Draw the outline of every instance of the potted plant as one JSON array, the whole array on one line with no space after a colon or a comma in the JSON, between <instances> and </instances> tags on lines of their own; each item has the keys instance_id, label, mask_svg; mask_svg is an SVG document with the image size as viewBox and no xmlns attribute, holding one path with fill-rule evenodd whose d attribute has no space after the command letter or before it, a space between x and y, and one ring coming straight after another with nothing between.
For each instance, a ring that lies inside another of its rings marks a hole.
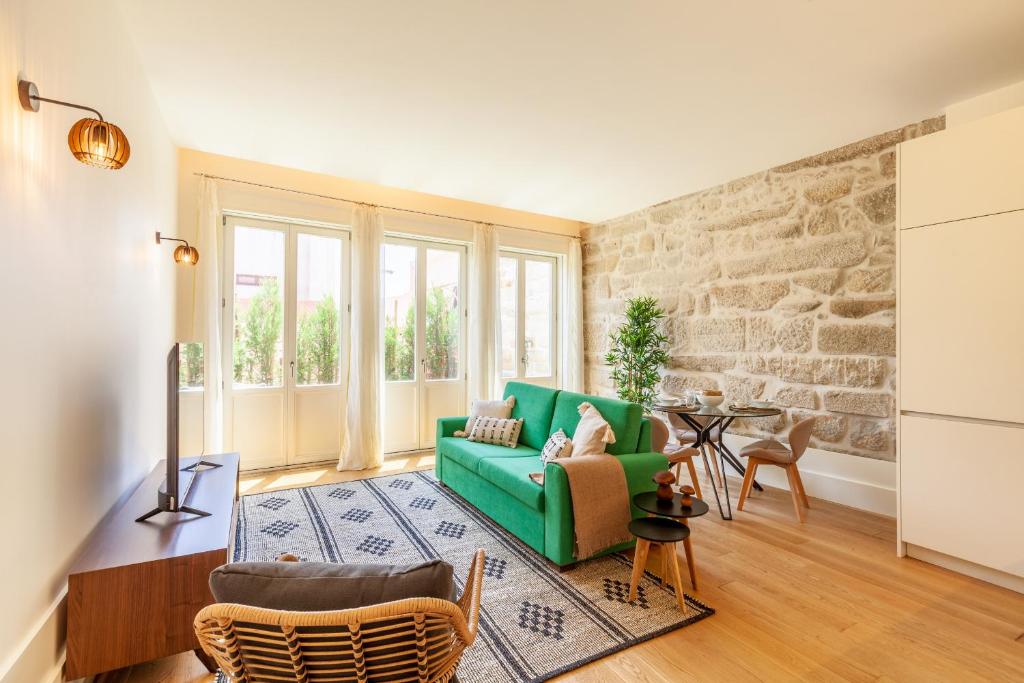
<instances>
[{"instance_id":1,"label":"potted plant","mask_svg":"<svg viewBox=\"0 0 1024 683\"><path fill-rule=\"evenodd\" d=\"M612 368L611 376L620 399L639 404L649 413L656 396L656 388L660 380L659 370L668 362L667 346L668 338L662 331L660 321L666 316L654 297L637 297L626 301L625 322L610 336L610 347L605 357L606 364Z\"/></svg>"}]
</instances>

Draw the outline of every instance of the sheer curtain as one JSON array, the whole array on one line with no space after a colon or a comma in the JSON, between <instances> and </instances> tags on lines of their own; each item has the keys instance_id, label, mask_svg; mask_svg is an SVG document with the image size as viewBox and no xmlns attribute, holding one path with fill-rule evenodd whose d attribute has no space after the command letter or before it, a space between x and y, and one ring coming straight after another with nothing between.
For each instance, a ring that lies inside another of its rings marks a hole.
<instances>
[{"instance_id":1,"label":"sheer curtain","mask_svg":"<svg viewBox=\"0 0 1024 683\"><path fill-rule=\"evenodd\" d=\"M219 253L221 221L216 182L203 176L200 180L196 247L200 254L200 260L194 274L192 317L192 336L195 341L202 341L204 346L204 453L219 453L223 451L223 385L221 344L222 310L222 289ZM196 317L200 318L199 334L196 334Z\"/></svg>"},{"instance_id":2,"label":"sheer curtain","mask_svg":"<svg viewBox=\"0 0 1024 683\"><path fill-rule=\"evenodd\" d=\"M497 385L497 348L500 320L498 300L498 243L496 231L493 225L476 223L473 229L473 245L469 289L471 307L469 318L469 343L468 400L494 398Z\"/></svg>"},{"instance_id":3,"label":"sheer curtain","mask_svg":"<svg viewBox=\"0 0 1024 683\"><path fill-rule=\"evenodd\" d=\"M382 228L380 210L376 207L358 205L353 212L352 229L352 301L350 341L347 376L347 415L338 470L358 470L379 467L382 463L380 403L382 383L381 344L381 261Z\"/></svg>"},{"instance_id":4,"label":"sheer curtain","mask_svg":"<svg viewBox=\"0 0 1024 683\"><path fill-rule=\"evenodd\" d=\"M584 392L584 358L582 324L583 311L582 292L582 261L581 240L571 238L565 261L565 295L563 299L565 303L565 341L563 353L563 388L570 391Z\"/></svg>"}]
</instances>

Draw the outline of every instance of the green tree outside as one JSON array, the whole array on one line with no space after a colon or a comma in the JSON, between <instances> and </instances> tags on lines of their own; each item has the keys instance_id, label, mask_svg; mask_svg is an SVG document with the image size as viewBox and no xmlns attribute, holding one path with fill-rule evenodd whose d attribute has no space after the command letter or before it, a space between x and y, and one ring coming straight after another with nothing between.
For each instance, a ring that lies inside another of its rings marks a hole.
<instances>
[{"instance_id":1,"label":"green tree outside","mask_svg":"<svg viewBox=\"0 0 1024 683\"><path fill-rule=\"evenodd\" d=\"M281 368L276 362L276 352L282 330L282 303L277 278L265 280L246 311L238 313L236 308L235 340L233 358L235 381L242 384L261 385L279 385Z\"/></svg>"},{"instance_id":2,"label":"green tree outside","mask_svg":"<svg viewBox=\"0 0 1024 683\"><path fill-rule=\"evenodd\" d=\"M449 300L442 287L433 287L427 297L426 320L426 347L427 377L431 379L450 379L455 377L457 372L457 357L458 315L457 304L453 297Z\"/></svg>"},{"instance_id":3,"label":"green tree outside","mask_svg":"<svg viewBox=\"0 0 1024 683\"><path fill-rule=\"evenodd\" d=\"M203 344L196 342L188 342L180 345L179 382L179 388L202 388L204 384L204 361Z\"/></svg>"},{"instance_id":4,"label":"green tree outside","mask_svg":"<svg viewBox=\"0 0 1024 683\"><path fill-rule=\"evenodd\" d=\"M332 295L328 296L319 302L312 313L304 314L299 321L296 352L298 384L328 384L337 382L339 324L337 306Z\"/></svg>"}]
</instances>

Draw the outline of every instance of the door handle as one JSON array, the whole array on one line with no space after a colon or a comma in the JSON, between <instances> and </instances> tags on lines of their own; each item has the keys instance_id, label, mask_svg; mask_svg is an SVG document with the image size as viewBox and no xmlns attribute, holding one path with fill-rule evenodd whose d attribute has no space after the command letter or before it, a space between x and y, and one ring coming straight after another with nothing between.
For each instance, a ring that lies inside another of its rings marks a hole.
<instances>
[{"instance_id":1,"label":"door handle","mask_svg":"<svg viewBox=\"0 0 1024 683\"><path fill-rule=\"evenodd\" d=\"M290 365L290 370L291 376L294 380L295 374L295 361L291 361L289 365Z\"/></svg>"}]
</instances>

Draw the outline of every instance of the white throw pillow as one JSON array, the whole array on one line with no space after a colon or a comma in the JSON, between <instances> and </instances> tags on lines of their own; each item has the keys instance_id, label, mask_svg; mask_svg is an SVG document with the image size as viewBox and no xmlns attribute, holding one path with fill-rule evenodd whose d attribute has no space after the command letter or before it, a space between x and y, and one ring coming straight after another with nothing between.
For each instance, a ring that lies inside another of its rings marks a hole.
<instances>
[{"instance_id":1,"label":"white throw pillow","mask_svg":"<svg viewBox=\"0 0 1024 683\"><path fill-rule=\"evenodd\" d=\"M615 434L608 423L594 406L588 402L579 404L578 411L582 417L577 426L572 438L573 448L572 457L603 454L608 443L615 443Z\"/></svg>"},{"instance_id":2,"label":"white throw pillow","mask_svg":"<svg viewBox=\"0 0 1024 683\"><path fill-rule=\"evenodd\" d=\"M505 419L483 416L476 419L473 428L468 437L469 441L500 445L512 448L516 447L523 423L523 419Z\"/></svg>"},{"instance_id":3,"label":"white throw pillow","mask_svg":"<svg viewBox=\"0 0 1024 683\"><path fill-rule=\"evenodd\" d=\"M562 429L558 429L555 433L550 436L542 449L540 457L543 463L548 463L557 459L571 456L573 448L573 443L568 438Z\"/></svg>"},{"instance_id":4,"label":"white throw pillow","mask_svg":"<svg viewBox=\"0 0 1024 683\"><path fill-rule=\"evenodd\" d=\"M510 418L512 410L515 404L515 396L510 396L504 400L473 400L471 406L470 413L464 430L455 431L454 436L459 437L466 437L472 430L475 422L477 418L482 416L506 419Z\"/></svg>"}]
</instances>

